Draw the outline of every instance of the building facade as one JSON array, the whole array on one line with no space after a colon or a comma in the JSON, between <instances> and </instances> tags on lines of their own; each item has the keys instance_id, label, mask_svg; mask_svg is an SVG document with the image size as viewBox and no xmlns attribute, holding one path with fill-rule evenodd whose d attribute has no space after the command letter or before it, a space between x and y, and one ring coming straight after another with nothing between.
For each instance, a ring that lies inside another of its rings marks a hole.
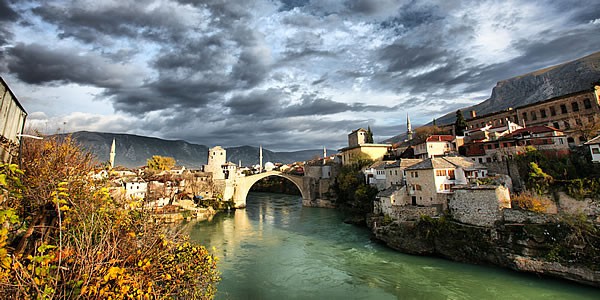
<instances>
[{"instance_id":1,"label":"building facade","mask_svg":"<svg viewBox=\"0 0 600 300\"><path fill-rule=\"evenodd\" d=\"M27 114L25 110L21 105L2 77L0 77L0 162L9 163L14 163L19 154L19 151L26 118Z\"/></svg>"},{"instance_id":2,"label":"building facade","mask_svg":"<svg viewBox=\"0 0 600 300\"><path fill-rule=\"evenodd\" d=\"M566 134L568 142L575 145L580 145L586 141L577 131L577 128L586 125L600 123L600 86L595 86L593 90L587 90L561 96L515 108L510 108L504 111L478 116L472 111L471 118L467 120L468 129L475 129L484 127L488 125L495 126L500 126L505 125L508 121L516 123L523 127L540 126L548 126L561 130Z\"/></svg>"}]
</instances>

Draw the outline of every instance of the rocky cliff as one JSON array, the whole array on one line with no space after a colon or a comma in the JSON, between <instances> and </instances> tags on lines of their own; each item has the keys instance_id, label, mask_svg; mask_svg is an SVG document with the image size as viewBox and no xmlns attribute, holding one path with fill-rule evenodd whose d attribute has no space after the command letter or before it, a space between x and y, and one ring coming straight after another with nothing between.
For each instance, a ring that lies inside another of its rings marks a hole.
<instances>
[{"instance_id":1,"label":"rocky cliff","mask_svg":"<svg viewBox=\"0 0 600 300\"><path fill-rule=\"evenodd\" d=\"M204 145L193 144L182 140L170 140L127 134L119 134L81 131L72 133L72 137L84 148L93 153L100 162L108 161L113 137L116 142L116 153L115 164L129 168L133 168L145 165L148 158L157 155L174 157L178 165L183 165L189 168L198 168L207 162L208 147ZM306 150L291 152L275 152L263 149L263 164L268 161L286 163L308 160L322 154L322 150ZM227 148L227 160L237 163L241 160L244 165L258 164L259 158L259 147L242 146Z\"/></svg>"},{"instance_id":2,"label":"rocky cliff","mask_svg":"<svg viewBox=\"0 0 600 300\"><path fill-rule=\"evenodd\" d=\"M424 218L416 222L396 222L382 226L383 218L372 218L370 224L376 238L392 248L408 254L439 256L461 262L477 264L491 264L522 271L562 278L589 285L600 287L600 230L597 226L576 220L551 222L543 224L514 223L498 224L493 227L481 227L464 224L443 218L437 219Z\"/></svg>"},{"instance_id":3,"label":"rocky cliff","mask_svg":"<svg viewBox=\"0 0 600 300\"><path fill-rule=\"evenodd\" d=\"M474 110L480 115L506 109L510 107L516 107L584 90L591 89L594 82L600 81L600 51L588 56L572 61L508 79L499 81L493 89L490 97L484 101L474 106L463 108L463 112ZM438 124L446 124L454 122L455 112L450 112L437 120Z\"/></svg>"}]
</instances>

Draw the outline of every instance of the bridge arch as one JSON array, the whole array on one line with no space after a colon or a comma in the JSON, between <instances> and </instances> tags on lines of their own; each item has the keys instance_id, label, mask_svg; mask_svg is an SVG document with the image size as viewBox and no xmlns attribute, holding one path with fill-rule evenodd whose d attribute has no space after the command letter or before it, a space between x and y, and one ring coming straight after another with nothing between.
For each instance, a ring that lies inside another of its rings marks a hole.
<instances>
[{"instance_id":1,"label":"bridge arch","mask_svg":"<svg viewBox=\"0 0 600 300\"><path fill-rule=\"evenodd\" d=\"M304 188L303 180L303 176L292 175L284 173L277 171L269 171L263 173L242 177L237 179L233 198L236 208L242 208L246 206L246 199L249 192L251 188L254 184L262 179L272 176L276 176L285 178L292 182L296 186L300 192L303 200L310 200L310 192Z\"/></svg>"}]
</instances>

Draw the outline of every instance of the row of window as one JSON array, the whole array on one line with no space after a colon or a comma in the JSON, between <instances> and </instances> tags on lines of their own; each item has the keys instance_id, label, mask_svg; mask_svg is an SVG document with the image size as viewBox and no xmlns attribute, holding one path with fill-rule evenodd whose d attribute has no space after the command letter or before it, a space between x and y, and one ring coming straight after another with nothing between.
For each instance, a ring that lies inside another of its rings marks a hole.
<instances>
[{"instance_id":1,"label":"row of window","mask_svg":"<svg viewBox=\"0 0 600 300\"><path fill-rule=\"evenodd\" d=\"M440 176L445 177L447 176L451 178L449 179L455 179L455 170L449 169L450 170L445 170L445 169L443 170L436 170L436 176Z\"/></svg>"},{"instance_id":2,"label":"row of window","mask_svg":"<svg viewBox=\"0 0 600 300\"><path fill-rule=\"evenodd\" d=\"M559 104L559 111L557 111L555 106L550 106L547 111L545 108L539 109L539 115L541 119L548 118L548 111L551 117L557 116L558 112L561 114L568 114L568 108L566 104ZM530 111L529 114L527 112L523 112L521 116L523 120L527 122L530 119L535 122L538 118L538 111ZM571 103L571 112L580 112L580 103L575 101ZM584 98L583 103L584 109L592 109L592 103L589 98ZM501 118L493 121L493 125L503 125L505 121ZM486 121L481 123L472 125L471 128L477 128L486 126ZM519 123L516 117L508 116L507 119L515 123Z\"/></svg>"}]
</instances>

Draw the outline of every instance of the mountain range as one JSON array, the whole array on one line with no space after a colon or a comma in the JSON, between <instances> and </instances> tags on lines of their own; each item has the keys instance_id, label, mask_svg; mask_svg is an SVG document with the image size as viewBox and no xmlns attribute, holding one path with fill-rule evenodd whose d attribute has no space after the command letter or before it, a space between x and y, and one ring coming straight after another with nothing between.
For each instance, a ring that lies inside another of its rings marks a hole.
<instances>
[{"instance_id":1,"label":"mountain range","mask_svg":"<svg viewBox=\"0 0 600 300\"><path fill-rule=\"evenodd\" d=\"M82 131L71 133L72 138L76 140L83 148L94 154L99 162L108 161L112 140L115 139L116 148L115 165L133 168L145 165L148 159L155 155L167 156L175 158L177 164L196 169L207 163L208 146L195 144L180 140L171 140L127 134L120 134ZM322 156L323 150L319 149L288 152L275 152L263 148L263 163L270 162L290 163L298 161L303 161ZM236 163L241 161L244 166L259 164L259 148L250 146L227 147L227 160Z\"/></svg>"},{"instance_id":2,"label":"mountain range","mask_svg":"<svg viewBox=\"0 0 600 300\"><path fill-rule=\"evenodd\" d=\"M469 119L469 112L473 110L480 115L517 107L584 90L591 90L593 83L600 81L600 51L582 58L546 68L508 79L499 81L493 89L490 97L479 104L461 109L465 118ZM456 115L454 111L436 119L436 124L449 124L454 123ZM391 143L403 140L407 136L403 133L388 139L383 142Z\"/></svg>"}]
</instances>

